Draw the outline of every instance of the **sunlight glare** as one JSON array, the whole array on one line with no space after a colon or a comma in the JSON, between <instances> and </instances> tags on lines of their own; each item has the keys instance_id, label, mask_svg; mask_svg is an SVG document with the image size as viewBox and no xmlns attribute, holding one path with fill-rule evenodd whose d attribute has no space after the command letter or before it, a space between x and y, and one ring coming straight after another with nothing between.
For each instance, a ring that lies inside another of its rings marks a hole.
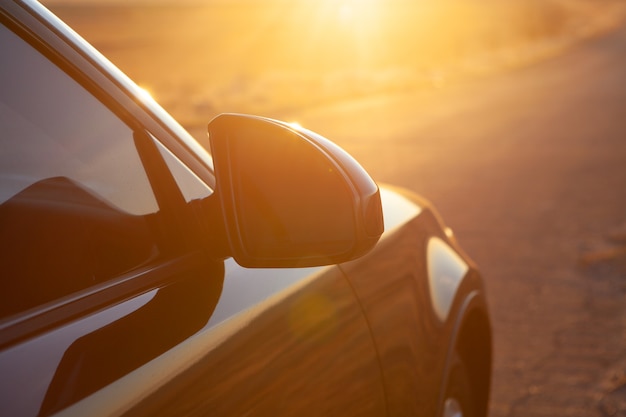
<instances>
[{"instance_id":1,"label":"sunlight glare","mask_svg":"<svg viewBox=\"0 0 626 417\"><path fill-rule=\"evenodd\" d=\"M154 97L150 91L147 87L139 86L138 87L138 94L142 99L151 101L155 101L154 98Z\"/></svg>"},{"instance_id":2,"label":"sunlight glare","mask_svg":"<svg viewBox=\"0 0 626 417\"><path fill-rule=\"evenodd\" d=\"M344 24L351 22L354 14L352 5L348 4L342 4L339 9L339 17L340 21Z\"/></svg>"},{"instance_id":3,"label":"sunlight glare","mask_svg":"<svg viewBox=\"0 0 626 417\"><path fill-rule=\"evenodd\" d=\"M335 5L338 20L340 24L347 26L356 24L361 25L370 25L374 17L374 11L378 5L379 0L344 0Z\"/></svg>"}]
</instances>

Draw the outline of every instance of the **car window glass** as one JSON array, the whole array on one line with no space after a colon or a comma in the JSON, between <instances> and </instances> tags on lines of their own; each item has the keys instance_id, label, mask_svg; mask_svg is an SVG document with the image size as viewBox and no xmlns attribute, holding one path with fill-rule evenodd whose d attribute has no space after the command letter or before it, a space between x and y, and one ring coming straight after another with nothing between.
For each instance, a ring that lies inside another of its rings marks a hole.
<instances>
[{"instance_id":1,"label":"car window glass","mask_svg":"<svg viewBox=\"0 0 626 417\"><path fill-rule=\"evenodd\" d=\"M157 202L133 140L133 130L80 84L29 44L4 26L0 26L0 50L4 57L0 61L0 208L0 267L2 271L0 282L0 318L94 285L144 264L159 255L158 234L154 231L161 230Z\"/></svg>"},{"instance_id":2,"label":"car window glass","mask_svg":"<svg viewBox=\"0 0 626 417\"><path fill-rule=\"evenodd\" d=\"M193 200L205 198L212 194L211 188L207 185L192 171L170 151L158 141L154 140L160 153L171 172L186 201L189 202Z\"/></svg>"}]
</instances>

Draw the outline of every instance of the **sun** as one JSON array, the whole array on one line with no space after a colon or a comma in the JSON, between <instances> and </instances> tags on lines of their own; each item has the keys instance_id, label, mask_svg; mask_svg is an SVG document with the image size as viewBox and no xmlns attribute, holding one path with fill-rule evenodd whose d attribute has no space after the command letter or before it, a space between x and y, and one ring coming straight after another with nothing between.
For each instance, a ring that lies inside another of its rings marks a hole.
<instances>
[{"instance_id":1,"label":"sun","mask_svg":"<svg viewBox=\"0 0 626 417\"><path fill-rule=\"evenodd\" d=\"M341 23L346 24L352 22L354 15L354 9L352 5L350 4L342 4L339 6L338 13L338 17Z\"/></svg>"},{"instance_id":2,"label":"sun","mask_svg":"<svg viewBox=\"0 0 626 417\"><path fill-rule=\"evenodd\" d=\"M381 0L344 0L340 1L332 0L336 13L336 17L339 23L344 26L364 26L362 27L372 26L377 18L380 11L381 4Z\"/></svg>"}]
</instances>

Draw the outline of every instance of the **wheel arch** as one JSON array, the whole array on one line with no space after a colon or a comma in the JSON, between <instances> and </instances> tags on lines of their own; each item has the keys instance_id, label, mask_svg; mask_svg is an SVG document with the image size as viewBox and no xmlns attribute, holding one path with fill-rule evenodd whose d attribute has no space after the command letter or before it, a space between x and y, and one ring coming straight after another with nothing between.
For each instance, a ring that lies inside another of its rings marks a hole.
<instances>
[{"instance_id":1,"label":"wheel arch","mask_svg":"<svg viewBox=\"0 0 626 417\"><path fill-rule=\"evenodd\" d=\"M439 400L438 415L443 412L444 397L454 357L458 354L465 365L468 372L472 391L472 395L475 399L475 416L487 417L491 380L492 356L492 337L491 326L484 298L479 291L473 291L466 297L459 310L454 325L451 342L448 348L444 377L442 381Z\"/></svg>"}]
</instances>

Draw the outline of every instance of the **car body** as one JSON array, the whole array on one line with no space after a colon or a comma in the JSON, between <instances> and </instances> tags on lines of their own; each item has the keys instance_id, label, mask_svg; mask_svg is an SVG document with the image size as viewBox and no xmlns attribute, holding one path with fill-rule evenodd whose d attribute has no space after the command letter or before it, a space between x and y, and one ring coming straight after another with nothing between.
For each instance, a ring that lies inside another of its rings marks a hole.
<instances>
[{"instance_id":1,"label":"car body","mask_svg":"<svg viewBox=\"0 0 626 417\"><path fill-rule=\"evenodd\" d=\"M209 125L212 154L190 137L178 124L116 68L40 4L30 0L0 2L0 85L0 238L3 246L0 255L0 415L12 416L84 415L250 416L281 415L404 416L486 415L491 373L491 329L481 275L428 201L405 190L376 184L352 158L328 140L312 132L262 117L229 114L217 117Z\"/></svg>"}]
</instances>

